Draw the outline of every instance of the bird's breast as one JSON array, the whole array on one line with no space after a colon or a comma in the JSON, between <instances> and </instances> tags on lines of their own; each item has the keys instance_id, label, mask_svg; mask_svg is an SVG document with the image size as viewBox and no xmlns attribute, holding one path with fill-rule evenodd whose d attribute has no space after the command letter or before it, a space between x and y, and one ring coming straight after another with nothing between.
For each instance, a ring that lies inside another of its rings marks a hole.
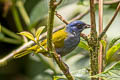
<instances>
[{"instance_id":1,"label":"bird's breast","mask_svg":"<svg viewBox=\"0 0 120 80\"><path fill-rule=\"evenodd\" d=\"M56 48L57 53L58 53L62 56L63 56L69 53L74 49L76 48L80 41L80 36L76 36L71 34L70 33L64 41L64 47L60 48Z\"/></svg>"}]
</instances>

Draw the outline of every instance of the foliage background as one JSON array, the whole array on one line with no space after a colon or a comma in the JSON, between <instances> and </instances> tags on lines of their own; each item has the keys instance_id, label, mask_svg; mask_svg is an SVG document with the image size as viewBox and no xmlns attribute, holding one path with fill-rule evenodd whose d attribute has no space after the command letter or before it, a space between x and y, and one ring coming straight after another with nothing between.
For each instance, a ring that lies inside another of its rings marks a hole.
<instances>
[{"instance_id":1,"label":"foliage background","mask_svg":"<svg viewBox=\"0 0 120 80\"><path fill-rule=\"evenodd\" d=\"M34 55L33 57L31 54L29 55L19 59L13 60L3 67L0 67L0 80L43 80L51 80L53 76L53 75L60 74L61 74L61 72L55 63L54 60L50 59L50 60L42 55L38 56ZM17 6L15 5L13 6L16 6L20 21L24 30L34 33L34 30L41 26L46 25L47 23L48 8L48 4L49 0L22 0L23 4L24 2L24 7L30 19L30 21L29 25L26 25L19 11ZM57 8L58 13L62 15L66 20L70 20L74 17L80 13L81 13L88 9L89 5L89 1L85 0L86 1L80 0L63 0L62 4ZM80 69L83 68L88 68L89 66L89 61L88 52L78 46L72 53L64 57L63 58L63 59L68 65L70 67L70 71L75 72ZM4 10L3 12L4 4L3 2L0 2L0 24L11 31L15 33L18 33L18 31L16 27L16 22L15 22L11 6L9 9L6 16L4 17L3 18ZM13 39L8 35L1 31L0 34L0 58L1 58L8 54L15 49L23 44L23 40L22 39L18 41L18 43L6 42L2 40L6 37L9 38ZM120 36L120 19L119 21L120 14L119 14L111 26L107 33L107 39L108 43L110 41L115 37L116 37ZM114 5L104 5L104 6L103 26L105 26L111 18L112 14L113 15L116 8L116 4L112 4ZM81 21L83 21L87 23L90 23L90 17L88 13L83 19L82 17ZM58 26L59 25L64 23L62 22L61 22L56 16L54 26ZM47 60L45 61L50 61L49 63L52 65L55 70L55 73L49 66L46 62L43 62L43 59ZM96 22L98 23L98 7L96 7ZM85 30L84 33L88 34L89 32L89 30ZM15 3L19 0L13 0L14 3ZM98 24L97 25L98 28Z\"/></svg>"}]
</instances>

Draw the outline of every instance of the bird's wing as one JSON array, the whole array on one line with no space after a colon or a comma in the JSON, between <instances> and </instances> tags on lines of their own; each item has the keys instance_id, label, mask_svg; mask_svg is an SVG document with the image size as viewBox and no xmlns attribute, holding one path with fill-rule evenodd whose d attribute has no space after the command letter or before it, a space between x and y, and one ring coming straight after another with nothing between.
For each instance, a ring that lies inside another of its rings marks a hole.
<instances>
[{"instance_id":1,"label":"bird's wing","mask_svg":"<svg viewBox=\"0 0 120 80\"><path fill-rule=\"evenodd\" d=\"M65 33L65 29L61 29L63 30L60 30L54 33L53 36L52 40L55 47L56 48L60 48L64 46L64 41L67 37L68 35L66 31ZM42 53L43 55L48 56L46 53L48 53L46 51L41 48L38 48L38 45L35 45L31 47L19 52L15 54L14 53L14 58L19 58L24 56L32 52L38 53ZM44 46L42 47L46 49L47 47L47 39L43 40L40 44L42 46Z\"/></svg>"},{"instance_id":2,"label":"bird's wing","mask_svg":"<svg viewBox=\"0 0 120 80\"><path fill-rule=\"evenodd\" d=\"M67 32L65 32L65 29L62 29L54 33L53 34L52 40L55 47L56 48L60 48L64 46L64 41L67 37L68 33L67 35ZM46 39L42 41L41 44L43 46L46 48L47 47L46 43L47 45L47 39Z\"/></svg>"},{"instance_id":3,"label":"bird's wing","mask_svg":"<svg viewBox=\"0 0 120 80\"><path fill-rule=\"evenodd\" d=\"M66 29L61 29L63 30L60 30L54 33L53 36L52 40L54 44L55 48L60 48L64 46L64 41L67 37L68 35L66 31L64 30Z\"/></svg>"}]
</instances>

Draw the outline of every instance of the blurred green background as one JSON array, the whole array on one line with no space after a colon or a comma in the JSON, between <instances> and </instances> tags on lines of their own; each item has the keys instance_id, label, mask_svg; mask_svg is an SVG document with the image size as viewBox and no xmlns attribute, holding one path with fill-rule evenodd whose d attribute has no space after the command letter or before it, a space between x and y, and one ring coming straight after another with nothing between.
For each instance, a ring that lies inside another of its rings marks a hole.
<instances>
[{"instance_id":1,"label":"blurred green background","mask_svg":"<svg viewBox=\"0 0 120 80\"><path fill-rule=\"evenodd\" d=\"M2 27L0 34L0 59L7 55L14 50L22 45L24 42L22 37L16 34L17 33L23 31L28 31L32 33L34 33L34 32L38 27L47 25L48 5L49 0L0 0L0 23ZM61 72L55 63L55 61L51 59L45 57L41 55L34 55L34 57L31 53L31 55L29 55L19 59L15 59L7 63L7 65L5 66L0 67L0 80L52 80L53 76L62 74ZM70 20L74 17L81 13L82 13L88 9L89 7L89 0L63 0L63 1L59 7L57 9L58 13L62 15L63 17L64 18L69 21ZM63 58L63 60L67 63L69 67L71 72L74 72L82 68L88 68L89 66L89 56L88 51L87 51L83 49L78 46L73 52ZM107 40L109 41L113 38L119 36L120 36L120 13L114 21L107 33ZM104 5L103 21L103 23L104 28L113 15L117 4L112 4L110 5ZM81 21L85 22L89 24L90 24L90 14L88 14L82 18ZM54 27L59 26L57 25L63 24L56 16L55 18ZM96 16L97 28L98 26L98 6L96 6ZM90 29L86 30L83 33L89 34Z\"/></svg>"}]
</instances>

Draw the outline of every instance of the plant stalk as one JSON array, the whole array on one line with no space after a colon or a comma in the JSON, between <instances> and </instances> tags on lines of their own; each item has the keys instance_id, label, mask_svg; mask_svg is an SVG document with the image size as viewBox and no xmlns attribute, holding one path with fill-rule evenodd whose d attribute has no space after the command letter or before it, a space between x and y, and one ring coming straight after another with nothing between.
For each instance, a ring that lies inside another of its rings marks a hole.
<instances>
[{"instance_id":1,"label":"plant stalk","mask_svg":"<svg viewBox=\"0 0 120 80\"><path fill-rule=\"evenodd\" d=\"M99 35L103 30L103 0L99 0ZM103 48L101 43L99 42L100 45L98 57L98 62L99 66L98 64L99 69L99 73L101 73L103 69ZM99 80L102 80L100 77Z\"/></svg>"},{"instance_id":2,"label":"plant stalk","mask_svg":"<svg viewBox=\"0 0 120 80\"><path fill-rule=\"evenodd\" d=\"M52 35L54 20L54 16L56 7L60 4L62 0L58 2L55 1L57 0L50 0L49 5L49 16L48 20L47 33L47 46L48 50L50 53L50 54L55 60L59 67L62 71L68 80L74 80L71 74L70 74L68 66L62 61L60 55L56 53L56 52L52 44Z\"/></svg>"},{"instance_id":3,"label":"plant stalk","mask_svg":"<svg viewBox=\"0 0 120 80\"><path fill-rule=\"evenodd\" d=\"M95 14L95 9L94 0L90 0L90 10L91 24L91 30L89 42L88 41L90 48L90 64L91 72L91 76L96 75L98 72L98 43L97 34L96 27ZM90 79L93 80L97 80L99 79L93 78Z\"/></svg>"}]
</instances>

